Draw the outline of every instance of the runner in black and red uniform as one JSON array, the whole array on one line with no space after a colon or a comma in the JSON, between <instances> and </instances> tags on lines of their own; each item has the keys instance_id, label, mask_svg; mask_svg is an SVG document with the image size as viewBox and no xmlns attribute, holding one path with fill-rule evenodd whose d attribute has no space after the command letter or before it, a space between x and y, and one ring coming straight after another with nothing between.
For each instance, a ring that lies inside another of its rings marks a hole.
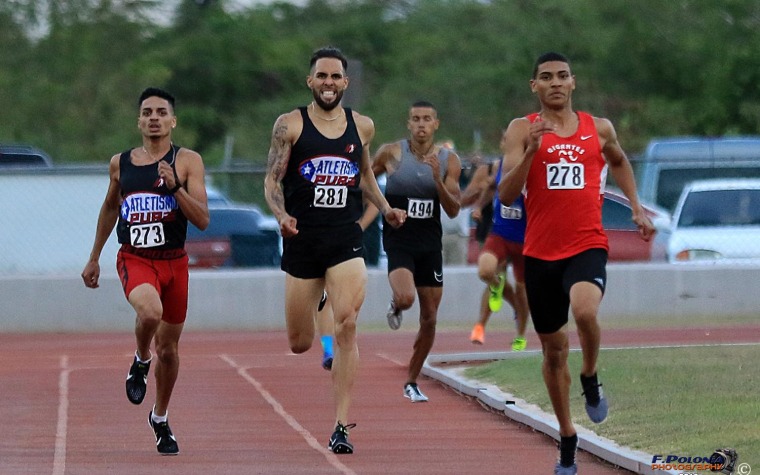
<instances>
[{"instance_id":1,"label":"runner in black and red uniform","mask_svg":"<svg viewBox=\"0 0 760 475\"><path fill-rule=\"evenodd\" d=\"M559 424L560 442L560 458L555 467L555 475L573 475L577 473L575 458L577 435L570 416L569 392L571 379L567 362L569 347L567 332L568 310L572 310L580 340L583 357L580 379L588 415L593 422L601 423L609 410L596 374L601 332L596 318L606 284L607 239L601 224L602 197L608 169L632 206L632 219L646 241L652 237L654 228L639 202L631 166L618 141L614 127L609 120L574 111L571 99L575 84L568 58L552 51L537 59L530 84L541 105L540 112L512 120L505 134L505 154L502 179L499 185L499 198L503 204L511 204L524 189L527 220L524 249L525 261L525 281L531 316L543 348L543 376Z\"/></svg>"},{"instance_id":2,"label":"runner in black and red uniform","mask_svg":"<svg viewBox=\"0 0 760 475\"><path fill-rule=\"evenodd\" d=\"M209 218L202 157L198 153L171 143L171 131L176 125L173 96L162 89L148 88L140 94L138 124L143 136L142 145L112 157L109 164L110 183L98 220L95 239L90 257L82 273L84 285L97 289L100 274L99 259L104 246L118 219L117 234L121 247L117 256L117 268L125 295L136 312L135 332L137 347L126 381L126 394L131 403L140 404L145 397L148 373L152 360L151 345L154 341L158 360L155 366L156 401L149 415L149 423L154 432L158 452L165 455L176 455L180 449L168 424L168 406L179 369L178 343L186 317L188 298L188 259L184 247L188 220L202 230L208 226Z\"/></svg>"},{"instance_id":3,"label":"runner in black and red uniform","mask_svg":"<svg viewBox=\"0 0 760 475\"><path fill-rule=\"evenodd\" d=\"M374 125L371 119L340 105L342 97L348 85L346 57L336 47L318 49L312 56L307 83L314 99L309 105L281 115L274 124L265 183L265 198L280 226L284 250L281 266L285 273L285 317L290 348L295 353L303 353L311 347L315 334L315 317L320 299L326 289L334 316L335 339L336 347L331 369L336 405L336 425L327 447L335 453L351 454L354 446L348 441L348 413L358 360L356 337L356 320L364 299L367 276L363 257L362 230L359 222L363 209L363 195L382 210L389 222L397 227L405 220L405 212L390 207L379 189L369 165L369 145L374 135Z\"/></svg>"}]
</instances>

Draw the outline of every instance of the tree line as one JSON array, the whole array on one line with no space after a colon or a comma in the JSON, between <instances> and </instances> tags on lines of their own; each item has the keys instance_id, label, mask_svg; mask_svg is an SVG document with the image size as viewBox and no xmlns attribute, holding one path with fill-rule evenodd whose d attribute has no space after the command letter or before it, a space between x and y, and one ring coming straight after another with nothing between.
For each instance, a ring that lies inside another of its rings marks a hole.
<instances>
[{"instance_id":1,"label":"tree line","mask_svg":"<svg viewBox=\"0 0 760 475\"><path fill-rule=\"evenodd\" d=\"M48 151L58 163L106 163L110 155L133 146L138 141L136 96L147 86L161 86L176 94L179 123L175 136L176 142L200 151L209 166L221 165L227 147L242 162L259 167L265 164L272 126L277 116L311 100L305 83L311 51L321 46L336 45L350 57L348 104L374 119L377 130L374 146L406 135L406 111L413 100L424 99L436 104L442 122L439 137L452 140L464 157L470 152L497 153L500 135L512 118L533 111L538 105L528 86L536 56L551 49L568 55L577 80L574 107L613 120L623 145L631 156L641 152L651 137L693 134L714 136L757 134L760 116L760 3L754 0L612 0L601 2L594 0L312 0L301 6L278 1L235 10L224 0L181 0L172 8L157 0L8 0L0 5L0 105L5 117L0 122L0 143L29 143Z\"/></svg>"}]
</instances>

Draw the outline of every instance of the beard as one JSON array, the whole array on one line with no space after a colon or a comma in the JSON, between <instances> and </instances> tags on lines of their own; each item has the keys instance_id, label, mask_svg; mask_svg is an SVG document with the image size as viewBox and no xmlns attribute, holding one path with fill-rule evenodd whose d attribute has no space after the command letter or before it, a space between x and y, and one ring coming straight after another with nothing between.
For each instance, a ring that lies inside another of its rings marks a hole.
<instances>
[{"instance_id":1,"label":"beard","mask_svg":"<svg viewBox=\"0 0 760 475\"><path fill-rule=\"evenodd\" d=\"M313 90L313 97L315 102L319 107L328 112L336 108L341 102L343 95L343 91L336 91L336 96L333 101L328 103L322 100L319 94L319 91Z\"/></svg>"}]
</instances>

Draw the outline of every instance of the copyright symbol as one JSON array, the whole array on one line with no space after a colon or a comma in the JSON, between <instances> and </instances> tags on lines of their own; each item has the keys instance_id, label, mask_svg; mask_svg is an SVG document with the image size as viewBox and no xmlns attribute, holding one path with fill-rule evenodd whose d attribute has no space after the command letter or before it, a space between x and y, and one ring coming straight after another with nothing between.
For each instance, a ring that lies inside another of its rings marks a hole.
<instances>
[{"instance_id":1,"label":"copyright symbol","mask_svg":"<svg viewBox=\"0 0 760 475\"><path fill-rule=\"evenodd\" d=\"M747 463L740 463L737 467L735 472L739 475L749 475L751 472L751 466Z\"/></svg>"}]
</instances>

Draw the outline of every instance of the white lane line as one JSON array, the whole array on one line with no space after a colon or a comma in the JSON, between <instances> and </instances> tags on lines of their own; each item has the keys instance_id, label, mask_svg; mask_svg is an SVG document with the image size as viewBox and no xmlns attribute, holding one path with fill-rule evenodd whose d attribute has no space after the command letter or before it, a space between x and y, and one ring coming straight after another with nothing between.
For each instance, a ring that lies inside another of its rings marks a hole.
<instances>
[{"instance_id":1,"label":"white lane line","mask_svg":"<svg viewBox=\"0 0 760 475\"><path fill-rule=\"evenodd\" d=\"M234 360L226 354L220 354L220 358L234 368L241 377L252 385L267 402L271 405L275 412L279 415L313 448L324 455L327 460L334 468L347 475L357 475L354 471L340 462L337 456L325 447L290 415L276 399L254 378L248 373L246 368L240 365Z\"/></svg>"},{"instance_id":2,"label":"white lane line","mask_svg":"<svg viewBox=\"0 0 760 475\"><path fill-rule=\"evenodd\" d=\"M63 355L60 359L60 365L61 371L59 377L59 397L58 416L54 457L53 470L53 475L61 475L65 474L66 462L67 424L69 401L69 377L70 371L69 364L69 359L67 355Z\"/></svg>"},{"instance_id":3,"label":"white lane line","mask_svg":"<svg viewBox=\"0 0 760 475\"><path fill-rule=\"evenodd\" d=\"M384 359L395 364L399 366L404 366L407 364L405 363L400 361L384 353L376 353L376 355L380 358Z\"/></svg>"}]
</instances>

